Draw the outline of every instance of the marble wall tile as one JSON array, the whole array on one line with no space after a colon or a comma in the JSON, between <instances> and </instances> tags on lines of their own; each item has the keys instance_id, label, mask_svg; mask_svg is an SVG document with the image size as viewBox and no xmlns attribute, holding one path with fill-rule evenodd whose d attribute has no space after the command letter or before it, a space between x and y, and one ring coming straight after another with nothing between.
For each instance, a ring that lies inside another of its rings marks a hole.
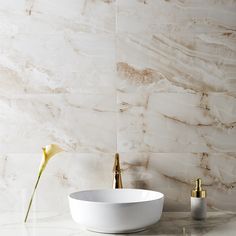
<instances>
[{"instance_id":1,"label":"marble wall tile","mask_svg":"<svg viewBox=\"0 0 236 236\"><path fill-rule=\"evenodd\" d=\"M104 95L98 94L63 94L59 95L50 94L46 95L30 95L13 98L1 97L0 102L0 128L1 132L0 139L0 152L25 153L37 152L41 147L50 143L57 143L62 146L71 151L82 152L114 152L116 148L116 99L114 94L108 94Z\"/></svg>"},{"instance_id":2,"label":"marble wall tile","mask_svg":"<svg viewBox=\"0 0 236 236\"><path fill-rule=\"evenodd\" d=\"M122 152L215 152L235 152L236 130L235 126L236 118L236 100L234 96L224 94L212 93L168 93L164 92L160 93L145 94L121 93L118 94L119 111L118 120L118 133L117 138L118 150Z\"/></svg>"},{"instance_id":3,"label":"marble wall tile","mask_svg":"<svg viewBox=\"0 0 236 236\"><path fill-rule=\"evenodd\" d=\"M140 91L165 91L226 92L236 91L236 60L235 33L236 25L235 4L230 1L159 1L151 0L143 1L133 0L129 1L121 0L117 0L117 61L116 61L119 78L118 86L121 91L131 92Z\"/></svg>"},{"instance_id":4,"label":"marble wall tile","mask_svg":"<svg viewBox=\"0 0 236 236\"><path fill-rule=\"evenodd\" d=\"M13 1L0 1L0 75L2 79L0 81L0 90L1 94L44 93L74 93L78 92L82 93L110 93L115 91L115 76L116 72L115 63L115 4L108 1L68 1L49 1L41 1L27 0L17 4Z\"/></svg>"}]
</instances>

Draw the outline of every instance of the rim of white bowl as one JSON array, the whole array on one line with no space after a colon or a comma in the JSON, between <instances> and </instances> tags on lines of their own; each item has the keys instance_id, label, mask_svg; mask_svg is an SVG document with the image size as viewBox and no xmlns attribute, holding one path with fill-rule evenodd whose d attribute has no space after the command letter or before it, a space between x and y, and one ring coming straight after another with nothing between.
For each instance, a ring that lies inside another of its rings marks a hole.
<instances>
[{"instance_id":1,"label":"rim of white bowl","mask_svg":"<svg viewBox=\"0 0 236 236\"><path fill-rule=\"evenodd\" d=\"M162 200L160 199L164 198L164 194L160 192L152 190L144 189L136 189L128 188L116 189L112 189L106 188L108 189L92 189L79 191L71 193L68 196L68 198L74 200L82 202L85 202L93 204L98 204L111 205L128 204L135 204L139 203L150 202L158 200ZM156 197L152 199L148 200L137 201L117 202L110 202L94 201L84 200L73 197L73 195L80 193L87 192L104 191L127 191L125 190L139 191L145 191L149 192L158 193L159 197Z\"/></svg>"}]
</instances>

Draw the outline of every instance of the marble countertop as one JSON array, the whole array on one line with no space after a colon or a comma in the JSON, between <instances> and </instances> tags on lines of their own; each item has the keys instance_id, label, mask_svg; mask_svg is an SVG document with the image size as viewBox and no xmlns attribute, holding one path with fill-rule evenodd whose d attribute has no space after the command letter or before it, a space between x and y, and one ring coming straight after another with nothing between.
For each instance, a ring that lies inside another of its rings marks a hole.
<instances>
[{"instance_id":1,"label":"marble countertop","mask_svg":"<svg viewBox=\"0 0 236 236\"><path fill-rule=\"evenodd\" d=\"M33 213L30 215L29 220L25 225L23 222L23 215L18 213L10 212L0 214L0 236L46 236L50 235L57 236L92 236L99 235L98 233L90 232L83 229L73 222L69 214L57 214L49 212L43 212L35 214ZM236 213L228 212L214 212L208 213L208 218L204 221L194 221L189 217L189 213L185 212L164 212L160 221L156 224L148 229L148 230L129 235L195 235L219 235L232 236L236 235Z\"/></svg>"}]
</instances>

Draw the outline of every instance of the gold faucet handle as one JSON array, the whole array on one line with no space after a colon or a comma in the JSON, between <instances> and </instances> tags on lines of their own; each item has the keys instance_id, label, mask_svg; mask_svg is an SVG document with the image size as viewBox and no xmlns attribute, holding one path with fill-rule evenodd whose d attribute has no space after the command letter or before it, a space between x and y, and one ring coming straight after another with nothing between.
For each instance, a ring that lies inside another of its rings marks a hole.
<instances>
[{"instance_id":1,"label":"gold faucet handle","mask_svg":"<svg viewBox=\"0 0 236 236\"><path fill-rule=\"evenodd\" d=\"M121 171L119 158L119 154L117 152L115 155L115 159L113 169L113 189L123 188L122 180L121 175Z\"/></svg>"},{"instance_id":2,"label":"gold faucet handle","mask_svg":"<svg viewBox=\"0 0 236 236\"><path fill-rule=\"evenodd\" d=\"M121 172L120 164L119 155L117 152L115 155L115 159L113 168L113 172Z\"/></svg>"}]
</instances>

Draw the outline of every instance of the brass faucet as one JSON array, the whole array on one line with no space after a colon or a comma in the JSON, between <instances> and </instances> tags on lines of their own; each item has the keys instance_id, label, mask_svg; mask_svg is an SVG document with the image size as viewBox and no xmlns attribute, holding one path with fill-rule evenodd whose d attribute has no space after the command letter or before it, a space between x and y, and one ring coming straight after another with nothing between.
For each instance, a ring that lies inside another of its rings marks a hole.
<instances>
[{"instance_id":1,"label":"brass faucet","mask_svg":"<svg viewBox=\"0 0 236 236\"><path fill-rule=\"evenodd\" d=\"M113 189L123 188L121 175L121 171L119 158L119 154L117 153L116 152L115 157L113 171Z\"/></svg>"}]
</instances>

